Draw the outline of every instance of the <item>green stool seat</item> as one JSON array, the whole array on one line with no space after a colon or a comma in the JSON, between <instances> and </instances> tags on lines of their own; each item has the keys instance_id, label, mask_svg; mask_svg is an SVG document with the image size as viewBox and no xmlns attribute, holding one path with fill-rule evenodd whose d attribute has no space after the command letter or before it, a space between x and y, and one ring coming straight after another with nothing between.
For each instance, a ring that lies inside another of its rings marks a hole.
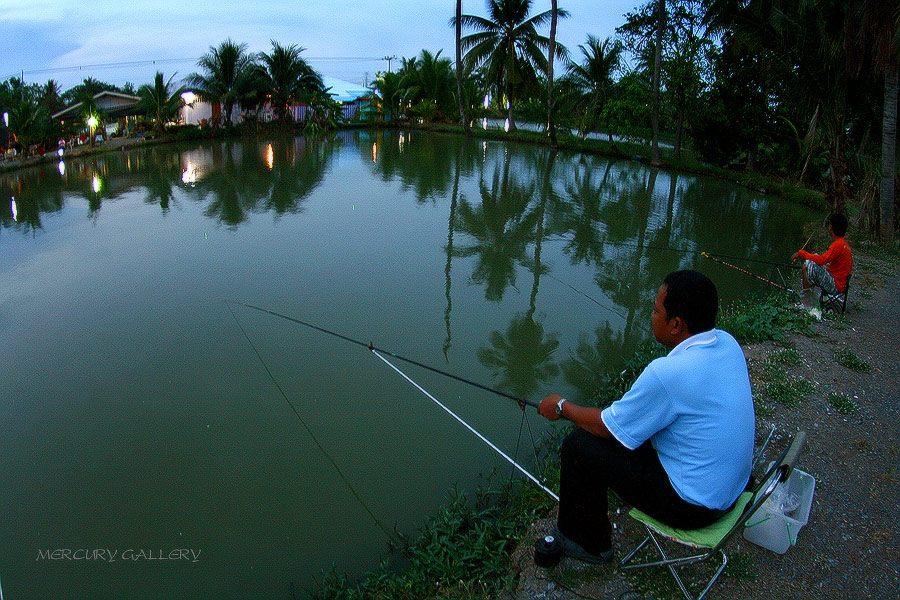
<instances>
[{"instance_id":1,"label":"green stool seat","mask_svg":"<svg viewBox=\"0 0 900 600\"><path fill-rule=\"evenodd\" d=\"M620 567L624 570L663 566L667 567L687 600L701 600L707 593L726 567L728 559L724 546L745 524L774 491L778 484L785 482L789 478L806 438L805 432L799 432L779 460L774 462L752 490L743 492L737 499L735 506L714 523L704 528L687 530L671 527L654 519L638 509L631 509L629 515L643 524L647 534L646 538L620 562ZM692 596L675 568L706 560L715 555L721 556L721 564L697 597ZM668 557L662 543L667 540L704 551L688 556ZM662 559L656 561L632 564L632 559L651 541Z\"/></svg>"}]
</instances>

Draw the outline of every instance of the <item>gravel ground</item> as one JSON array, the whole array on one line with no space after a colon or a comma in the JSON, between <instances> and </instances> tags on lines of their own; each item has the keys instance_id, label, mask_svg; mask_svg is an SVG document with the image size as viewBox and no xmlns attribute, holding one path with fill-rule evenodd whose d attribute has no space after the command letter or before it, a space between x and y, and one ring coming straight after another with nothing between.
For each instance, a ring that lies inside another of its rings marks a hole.
<instances>
[{"instance_id":1,"label":"gravel ground","mask_svg":"<svg viewBox=\"0 0 900 600\"><path fill-rule=\"evenodd\" d=\"M854 278L845 318L813 324L813 336L790 334L785 342L745 345L755 396L764 408L757 414L757 437L760 444L774 424L777 428L771 447L778 453L797 430L805 430L810 437L797 466L817 480L809 522L799 533L796 545L781 556L738 537L729 544L730 565L708 595L710 599L878 598L900 599L900 528L897 517L900 512L900 321L897 312L900 284L897 264L857 253ZM540 569L532 563L533 546L524 543L513 556L513 566L519 573L519 585L511 598L522 600L682 598L664 569L649 569L625 574L613 565L591 566L566 558L553 569ZM765 390L773 355L783 355L786 347L799 351L799 361L782 366L793 381L808 380L813 392L792 408L773 402ZM617 558L640 541L640 532L622 508L614 517ZM871 368L866 373L841 365L836 357L840 350L849 350ZM828 399L835 393L851 399L857 411L842 415ZM531 540L548 531L554 518L535 523Z\"/></svg>"}]
</instances>

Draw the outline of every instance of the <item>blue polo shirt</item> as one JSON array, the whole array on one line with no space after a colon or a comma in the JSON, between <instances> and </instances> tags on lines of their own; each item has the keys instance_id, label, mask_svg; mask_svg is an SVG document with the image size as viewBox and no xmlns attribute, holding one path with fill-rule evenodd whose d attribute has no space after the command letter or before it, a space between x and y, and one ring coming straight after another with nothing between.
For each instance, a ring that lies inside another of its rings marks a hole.
<instances>
[{"instance_id":1,"label":"blue polo shirt","mask_svg":"<svg viewBox=\"0 0 900 600\"><path fill-rule=\"evenodd\" d=\"M649 439L655 449L674 489L687 502L715 509L728 509L749 481L755 434L755 416L746 359L737 341L729 333L714 329L693 336L683 341L666 356L652 361L625 395L602 411L602 420L614 437L627 448L634 449Z\"/></svg>"}]
</instances>

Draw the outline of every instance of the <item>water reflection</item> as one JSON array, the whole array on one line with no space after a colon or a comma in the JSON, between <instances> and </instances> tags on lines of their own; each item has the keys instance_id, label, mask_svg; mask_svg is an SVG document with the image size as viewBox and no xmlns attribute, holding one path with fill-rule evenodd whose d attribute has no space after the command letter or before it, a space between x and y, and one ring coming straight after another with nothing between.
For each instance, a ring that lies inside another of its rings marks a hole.
<instances>
[{"instance_id":1,"label":"water reflection","mask_svg":"<svg viewBox=\"0 0 900 600\"><path fill-rule=\"evenodd\" d=\"M305 583L334 560L322 547L365 566L373 564L382 541L365 513L321 458L319 450L340 453L338 461L373 511L387 522L421 522L422 513L443 500L448 478L469 484L493 465L424 411L404 409L407 390L339 344L255 314L240 315L260 353L254 356L222 305L222 297L245 298L355 336L361 335L429 364L445 361L447 370L530 399L556 388L579 400L593 400L604 373L651 333L647 330L653 296L664 275L675 268L698 267L712 275L726 300L756 284L702 260L699 250L759 258L784 257L809 216L726 184L629 163L529 146L412 132L348 131L330 139L219 140L180 146L152 146L85 159L67 157L64 174L55 163L0 175L0 340L11 355L42 366L42 377L0 382L0 396L18 399L4 434L10 455L38 457L9 479L14 490L10 522L26 522L3 535L33 539L44 523L67 519L88 540L96 517L88 503L46 502L77 488L56 482L58 440L46 433L48 421L85 461L63 466L75 481L104 483L102 498L118 498L150 521L188 533L231 561L205 564L204 579L218 581L253 558L233 548L271 547L265 581L252 580L220 598L272 597L287 575ZM512 404L479 411L479 395L433 378L427 388L477 418L481 431L503 443ZM316 444L295 427L256 361L262 357L288 396L309 407ZM273 539L266 523L325 540L308 554L304 536ZM24 562L12 568L38 586L49 574ZM119 451L132 431L145 440L133 454ZM415 507L395 502L405 484L414 489ZM93 590L109 573L82 569ZM185 458L172 478L173 454L156 452L164 447ZM159 497L178 498L160 520ZM36 507L42 519L16 512L19 506ZM119 473L132 473L133 490L124 489ZM172 575L179 585L198 575L193 572ZM210 241L206 244L185 244L186 233ZM436 438L454 447L450 462ZM348 426L346 409L362 416ZM405 410L383 411L392 401Z\"/></svg>"}]
</instances>

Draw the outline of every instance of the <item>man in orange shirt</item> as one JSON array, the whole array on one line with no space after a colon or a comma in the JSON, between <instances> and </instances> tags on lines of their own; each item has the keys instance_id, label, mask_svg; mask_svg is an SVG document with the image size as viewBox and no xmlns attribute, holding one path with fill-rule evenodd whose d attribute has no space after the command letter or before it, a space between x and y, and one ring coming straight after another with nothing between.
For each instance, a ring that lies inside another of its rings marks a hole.
<instances>
[{"instance_id":1,"label":"man in orange shirt","mask_svg":"<svg viewBox=\"0 0 900 600\"><path fill-rule=\"evenodd\" d=\"M825 254L817 255L801 250L792 255L791 260L799 258L806 260L805 265L801 270L803 283L803 303L809 309L812 305L812 298L811 289L815 286L820 287L825 294L832 295L842 294L846 288L848 278L852 272L853 263L852 252L844 237L848 226L846 216L835 212L827 218L826 223L833 240Z\"/></svg>"}]
</instances>

